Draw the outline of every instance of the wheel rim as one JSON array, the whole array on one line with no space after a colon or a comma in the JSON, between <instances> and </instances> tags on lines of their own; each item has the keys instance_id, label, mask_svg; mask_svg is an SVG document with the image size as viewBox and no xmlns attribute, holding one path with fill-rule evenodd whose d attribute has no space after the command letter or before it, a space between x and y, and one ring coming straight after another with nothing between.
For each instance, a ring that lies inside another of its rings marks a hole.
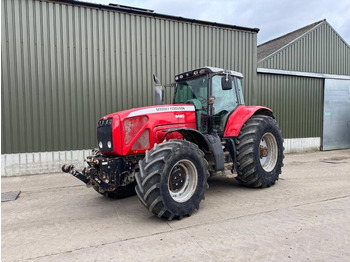
<instances>
[{"instance_id":1,"label":"wheel rim","mask_svg":"<svg viewBox=\"0 0 350 262\"><path fill-rule=\"evenodd\" d=\"M271 172L274 168L276 166L278 155L278 149L277 142L275 136L271 133L265 133L262 137L260 141L259 147L259 151L260 163L263 169L267 172Z\"/></svg>"},{"instance_id":2,"label":"wheel rim","mask_svg":"<svg viewBox=\"0 0 350 262\"><path fill-rule=\"evenodd\" d=\"M179 160L173 167L170 173L168 181L168 188L171 198L176 201L180 203L185 202L191 198L195 191L198 183L198 174L197 170L195 166L191 161L187 160Z\"/></svg>"}]
</instances>

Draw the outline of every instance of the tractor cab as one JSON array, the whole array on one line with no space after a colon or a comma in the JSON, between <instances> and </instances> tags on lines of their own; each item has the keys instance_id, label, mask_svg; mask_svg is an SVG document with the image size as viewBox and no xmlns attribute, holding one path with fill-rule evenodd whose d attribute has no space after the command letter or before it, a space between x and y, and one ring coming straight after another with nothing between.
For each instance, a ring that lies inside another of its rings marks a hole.
<instances>
[{"instance_id":1,"label":"tractor cab","mask_svg":"<svg viewBox=\"0 0 350 262\"><path fill-rule=\"evenodd\" d=\"M229 115L236 109L238 105L244 105L244 100L241 85L242 74L234 71L219 69L221 68L205 67L180 74L175 77L176 86L173 104L192 104L195 106L196 114L197 130L204 134L214 132L219 134L223 134L226 124Z\"/></svg>"}]
</instances>

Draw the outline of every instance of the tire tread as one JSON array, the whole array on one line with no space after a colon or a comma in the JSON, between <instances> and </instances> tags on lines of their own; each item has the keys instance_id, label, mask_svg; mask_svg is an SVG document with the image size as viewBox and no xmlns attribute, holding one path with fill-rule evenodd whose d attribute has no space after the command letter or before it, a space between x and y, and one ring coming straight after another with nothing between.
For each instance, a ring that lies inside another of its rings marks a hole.
<instances>
[{"instance_id":1,"label":"tire tread","mask_svg":"<svg viewBox=\"0 0 350 262\"><path fill-rule=\"evenodd\" d=\"M208 167L208 163L204 157L204 153L196 144L183 140L170 140L156 145L150 150L146 152L144 159L139 161L140 171L135 174L135 178L137 182L136 189L137 196L143 205L151 212L161 218L167 218L169 221L175 218L180 219L184 216L190 216L194 211L199 209L199 203L204 197L204 193L208 187L207 179L209 176ZM205 183L204 188L199 192L203 192L198 202L193 205L184 213L176 213L171 211L167 206L161 194L160 186L163 170L165 167L168 159L179 150L187 151L190 149L200 157L202 165L205 167Z\"/></svg>"},{"instance_id":2,"label":"tire tread","mask_svg":"<svg viewBox=\"0 0 350 262\"><path fill-rule=\"evenodd\" d=\"M263 115L254 115L244 125L241 130L239 135L236 140L237 156L237 180L244 185L250 187L268 187L274 185L276 180L278 180L283 164L283 157L284 159L283 150L284 151L282 134L277 122L271 117ZM273 175L268 180L266 177L265 171L261 171L262 168L257 168L261 161L257 161L255 157L256 151L260 141L257 140L257 135L258 131L267 125L269 125L275 129L277 136L274 137L277 139L281 139L276 143L281 145L282 153L279 152L276 166L276 170L273 170Z\"/></svg>"}]
</instances>

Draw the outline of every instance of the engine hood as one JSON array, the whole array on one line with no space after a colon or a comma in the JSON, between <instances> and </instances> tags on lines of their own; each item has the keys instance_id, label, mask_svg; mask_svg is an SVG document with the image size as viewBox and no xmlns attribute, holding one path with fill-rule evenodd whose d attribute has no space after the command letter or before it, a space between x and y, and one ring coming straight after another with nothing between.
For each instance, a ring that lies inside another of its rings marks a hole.
<instances>
[{"instance_id":1,"label":"engine hood","mask_svg":"<svg viewBox=\"0 0 350 262\"><path fill-rule=\"evenodd\" d=\"M160 105L137 108L121 111L103 116L99 121L105 121L109 119L113 119L112 131L113 149L108 151L101 151L105 154L112 154L123 155L143 153L148 149L153 147L154 143L159 142L155 136L155 128L161 126L165 128L169 127L170 128L176 125L180 125L191 124L191 128L195 128L196 119L195 118L195 106L188 104L178 104L174 105ZM101 135L99 139L101 141Z\"/></svg>"},{"instance_id":2,"label":"engine hood","mask_svg":"<svg viewBox=\"0 0 350 262\"><path fill-rule=\"evenodd\" d=\"M115 117L113 116L118 115L120 118L122 120L128 117L132 117L144 115L149 115L165 113L170 113L170 115L176 115L177 113L186 112L194 112L195 110L194 106L189 104L178 104L174 105L164 105L150 106L138 108L129 109L127 110L121 111L107 115L106 116L101 118L102 119Z\"/></svg>"}]
</instances>

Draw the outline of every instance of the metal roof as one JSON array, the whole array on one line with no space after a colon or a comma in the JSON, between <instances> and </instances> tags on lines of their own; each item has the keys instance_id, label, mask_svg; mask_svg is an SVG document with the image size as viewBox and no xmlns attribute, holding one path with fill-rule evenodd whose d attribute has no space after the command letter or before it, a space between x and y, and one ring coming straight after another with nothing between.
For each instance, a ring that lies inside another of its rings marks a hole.
<instances>
[{"instance_id":1,"label":"metal roof","mask_svg":"<svg viewBox=\"0 0 350 262\"><path fill-rule=\"evenodd\" d=\"M313 23L301 28L284 35L277 38L271 40L260 45L258 45L258 62L266 58L279 50L292 42L311 30L315 27L326 21L324 18L323 20Z\"/></svg>"},{"instance_id":2,"label":"metal roof","mask_svg":"<svg viewBox=\"0 0 350 262\"><path fill-rule=\"evenodd\" d=\"M349 62L350 56L350 47L346 42L325 19L320 21L309 25L281 37L277 38L259 46L258 47L258 67L288 71L304 72L322 74L341 75L350 76L350 66Z\"/></svg>"},{"instance_id":3,"label":"metal roof","mask_svg":"<svg viewBox=\"0 0 350 262\"><path fill-rule=\"evenodd\" d=\"M247 31L258 33L260 29L258 28L252 28L234 25L219 23L207 21L188 18L157 13L154 12L154 10L140 8L116 4L112 4L106 5L88 2L79 1L71 0L45 0L48 2L52 2L63 3L75 6L82 6L99 9L103 9L111 11L130 13L147 16L157 17L165 19L181 21L191 23L211 26L225 28ZM41 1L43 0L38 0Z\"/></svg>"}]
</instances>

